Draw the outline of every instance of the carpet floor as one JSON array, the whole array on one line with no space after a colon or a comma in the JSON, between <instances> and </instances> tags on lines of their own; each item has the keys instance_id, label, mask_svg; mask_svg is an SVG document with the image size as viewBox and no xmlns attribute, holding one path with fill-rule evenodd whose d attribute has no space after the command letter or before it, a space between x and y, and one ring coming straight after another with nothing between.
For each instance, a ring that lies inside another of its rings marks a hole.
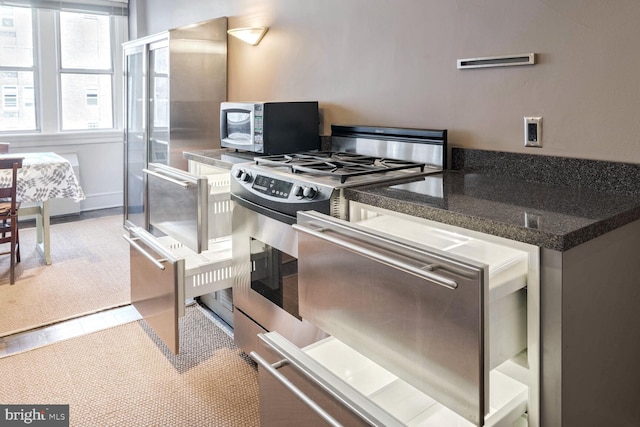
<instances>
[{"instance_id":1,"label":"carpet floor","mask_svg":"<svg viewBox=\"0 0 640 427\"><path fill-rule=\"evenodd\" d=\"M257 372L254 363L234 345L233 340L196 306L190 306L180 324L181 354L174 357L142 321L132 322L109 329L12 356L0 360L0 401L4 404L70 404L70 426L125 426L136 427L159 426L259 426Z\"/></svg>"},{"instance_id":2,"label":"carpet floor","mask_svg":"<svg viewBox=\"0 0 640 427\"><path fill-rule=\"evenodd\" d=\"M127 242L123 239L122 214L51 225L50 231L52 264L47 266L36 248L36 228L20 229L21 261L16 268L16 283L9 286L9 255L0 257L0 337L108 308L130 303L129 251Z\"/></svg>"}]
</instances>

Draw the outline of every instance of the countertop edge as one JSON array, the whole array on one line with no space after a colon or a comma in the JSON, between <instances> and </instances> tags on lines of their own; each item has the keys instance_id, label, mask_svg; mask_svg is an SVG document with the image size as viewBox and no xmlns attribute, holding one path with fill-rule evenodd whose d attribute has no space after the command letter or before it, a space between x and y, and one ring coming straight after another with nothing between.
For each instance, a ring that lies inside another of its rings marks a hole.
<instances>
[{"instance_id":1,"label":"countertop edge","mask_svg":"<svg viewBox=\"0 0 640 427\"><path fill-rule=\"evenodd\" d=\"M438 222L538 246L542 248L564 252L583 243L587 242L636 220L640 219L640 206L625 211L566 234L558 234L504 223L485 218L457 212L453 212L440 208L417 204L410 201L403 201L375 193L364 188L345 188L344 195L349 200L401 213Z\"/></svg>"}]
</instances>

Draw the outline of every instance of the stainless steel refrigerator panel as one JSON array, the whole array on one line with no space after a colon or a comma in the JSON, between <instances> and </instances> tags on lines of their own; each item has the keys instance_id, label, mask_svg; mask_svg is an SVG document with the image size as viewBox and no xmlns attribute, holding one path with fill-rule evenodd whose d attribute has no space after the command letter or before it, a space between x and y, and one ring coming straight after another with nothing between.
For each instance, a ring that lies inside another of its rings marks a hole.
<instances>
[{"instance_id":1,"label":"stainless steel refrigerator panel","mask_svg":"<svg viewBox=\"0 0 640 427\"><path fill-rule=\"evenodd\" d=\"M125 107L125 227L148 227L146 184L142 171L150 163L159 163L186 170L188 163L182 152L220 148L219 121L220 103L226 100L227 90L227 18L223 17L175 29L124 43Z\"/></svg>"},{"instance_id":2,"label":"stainless steel refrigerator panel","mask_svg":"<svg viewBox=\"0 0 640 427\"><path fill-rule=\"evenodd\" d=\"M187 162L183 155L183 151L195 151L220 147L220 135L219 122L221 102L226 101L227 45L227 18L219 18L202 25L189 26L171 31L169 35L169 68L170 84L169 115L171 122L169 146L169 165L185 170L187 169Z\"/></svg>"},{"instance_id":3,"label":"stainless steel refrigerator panel","mask_svg":"<svg viewBox=\"0 0 640 427\"><path fill-rule=\"evenodd\" d=\"M180 307L184 305L184 259L176 258L169 252L161 246L154 242L153 236L138 227L130 228L130 237L126 239L130 242L130 252L131 300L133 305L158 336L175 355L179 353L179 344L178 319L180 315Z\"/></svg>"},{"instance_id":4,"label":"stainless steel refrigerator panel","mask_svg":"<svg viewBox=\"0 0 640 427\"><path fill-rule=\"evenodd\" d=\"M482 425L488 409L488 358L486 330L487 321L488 274L484 265L458 261L435 250L409 246L367 231L352 224L318 214L298 213L298 237L300 308L301 316L477 425Z\"/></svg>"}]
</instances>

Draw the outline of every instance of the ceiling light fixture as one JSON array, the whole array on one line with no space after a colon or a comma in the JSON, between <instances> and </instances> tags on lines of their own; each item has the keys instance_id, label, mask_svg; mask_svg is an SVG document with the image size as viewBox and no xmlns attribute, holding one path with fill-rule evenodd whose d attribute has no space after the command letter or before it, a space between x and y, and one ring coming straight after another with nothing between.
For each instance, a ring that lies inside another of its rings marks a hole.
<instances>
[{"instance_id":1,"label":"ceiling light fixture","mask_svg":"<svg viewBox=\"0 0 640 427\"><path fill-rule=\"evenodd\" d=\"M241 28L231 29L227 31L228 34L233 36L251 45L258 45L268 30L268 27L252 27L250 28Z\"/></svg>"}]
</instances>

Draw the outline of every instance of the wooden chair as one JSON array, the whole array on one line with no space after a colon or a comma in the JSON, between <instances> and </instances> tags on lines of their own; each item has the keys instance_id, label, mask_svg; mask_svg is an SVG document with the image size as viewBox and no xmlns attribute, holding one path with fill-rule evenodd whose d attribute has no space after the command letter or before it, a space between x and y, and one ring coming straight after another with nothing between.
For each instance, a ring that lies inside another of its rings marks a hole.
<instances>
[{"instance_id":1,"label":"wooden chair","mask_svg":"<svg viewBox=\"0 0 640 427\"><path fill-rule=\"evenodd\" d=\"M23 158L0 158L0 170L5 169L11 170L11 178L10 182L3 181L0 188L0 244L10 243L10 251L0 252L0 255L10 254L11 258L10 265L10 284L15 284L15 266L20 260L18 221L17 213L20 203L16 201L17 186L17 175L18 169L22 167Z\"/></svg>"}]
</instances>

